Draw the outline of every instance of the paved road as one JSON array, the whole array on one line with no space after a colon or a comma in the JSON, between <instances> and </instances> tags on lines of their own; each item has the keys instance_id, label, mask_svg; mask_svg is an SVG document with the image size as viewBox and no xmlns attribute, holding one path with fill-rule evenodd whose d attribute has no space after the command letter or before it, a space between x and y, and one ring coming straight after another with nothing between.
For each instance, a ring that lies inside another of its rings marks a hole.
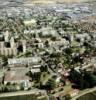
<instances>
[{"instance_id":1,"label":"paved road","mask_svg":"<svg viewBox=\"0 0 96 100\"><path fill-rule=\"evenodd\" d=\"M81 68L84 69L89 68L89 67L94 64L90 63L87 65L85 65ZM74 68L77 70L79 70L80 69L80 65L79 67Z\"/></svg>"},{"instance_id":2,"label":"paved road","mask_svg":"<svg viewBox=\"0 0 96 100\"><path fill-rule=\"evenodd\" d=\"M91 93L95 91L96 91L96 86L95 88L89 89L87 89L82 92L73 98L71 99L74 100L75 100L80 97L86 94Z\"/></svg>"},{"instance_id":3,"label":"paved road","mask_svg":"<svg viewBox=\"0 0 96 100\"><path fill-rule=\"evenodd\" d=\"M35 94L42 93L46 96L47 95L46 91L42 90L43 91L36 89L28 91L20 91L16 92L4 93L0 94L0 97L6 97L17 96L28 95Z\"/></svg>"}]
</instances>

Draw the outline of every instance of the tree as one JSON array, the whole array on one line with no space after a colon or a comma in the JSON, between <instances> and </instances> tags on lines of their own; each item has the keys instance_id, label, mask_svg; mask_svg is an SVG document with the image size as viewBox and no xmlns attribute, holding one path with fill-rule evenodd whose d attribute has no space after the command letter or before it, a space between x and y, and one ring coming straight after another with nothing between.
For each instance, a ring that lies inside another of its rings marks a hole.
<instances>
[{"instance_id":1,"label":"tree","mask_svg":"<svg viewBox=\"0 0 96 100\"><path fill-rule=\"evenodd\" d=\"M85 71L84 74L84 78L90 85L90 87L92 87L96 85L96 76L93 74Z\"/></svg>"},{"instance_id":2,"label":"tree","mask_svg":"<svg viewBox=\"0 0 96 100\"><path fill-rule=\"evenodd\" d=\"M66 94L68 95L65 95L65 100L71 100L71 98L70 94Z\"/></svg>"},{"instance_id":3,"label":"tree","mask_svg":"<svg viewBox=\"0 0 96 100\"><path fill-rule=\"evenodd\" d=\"M56 83L54 79L49 79L46 85L48 89L52 89L56 88Z\"/></svg>"},{"instance_id":4,"label":"tree","mask_svg":"<svg viewBox=\"0 0 96 100\"><path fill-rule=\"evenodd\" d=\"M40 68L41 72L47 72L48 70L48 66L46 65L42 65Z\"/></svg>"},{"instance_id":5,"label":"tree","mask_svg":"<svg viewBox=\"0 0 96 100\"><path fill-rule=\"evenodd\" d=\"M70 72L69 79L70 81L77 85L77 87L81 88L80 87L80 83L82 79L82 77L81 73L80 73L73 68L72 68ZM83 84L83 83L82 82L82 84Z\"/></svg>"},{"instance_id":6,"label":"tree","mask_svg":"<svg viewBox=\"0 0 96 100\"><path fill-rule=\"evenodd\" d=\"M72 48L66 48L65 51L65 53L69 55L72 54Z\"/></svg>"},{"instance_id":7,"label":"tree","mask_svg":"<svg viewBox=\"0 0 96 100\"><path fill-rule=\"evenodd\" d=\"M2 58L3 66L5 66L9 63L7 62L8 58L4 56Z\"/></svg>"},{"instance_id":8,"label":"tree","mask_svg":"<svg viewBox=\"0 0 96 100\"><path fill-rule=\"evenodd\" d=\"M45 46L48 47L49 47L49 41L47 39L45 42Z\"/></svg>"},{"instance_id":9,"label":"tree","mask_svg":"<svg viewBox=\"0 0 96 100\"><path fill-rule=\"evenodd\" d=\"M26 58L27 57L31 55L32 53L29 51L25 53Z\"/></svg>"},{"instance_id":10,"label":"tree","mask_svg":"<svg viewBox=\"0 0 96 100\"><path fill-rule=\"evenodd\" d=\"M53 41L56 41L57 37L53 36L55 37L51 37L52 42Z\"/></svg>"},{"instance_id":11,"label":"tree","mask_svg":"<svg viewBox=\"0 0 96 100\"><path fill-rule=\"evenodd\" d=\"M39 72L40 73L36 73L32 74L32 79L36 81L37 83L40 82L41 73Z\"/></svg>"}]
</instances>

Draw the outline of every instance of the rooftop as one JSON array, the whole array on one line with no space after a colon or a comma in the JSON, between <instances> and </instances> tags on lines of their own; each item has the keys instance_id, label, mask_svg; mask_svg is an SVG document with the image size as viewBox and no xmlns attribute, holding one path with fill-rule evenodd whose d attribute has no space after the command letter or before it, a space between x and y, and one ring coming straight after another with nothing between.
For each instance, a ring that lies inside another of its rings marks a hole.
<instances>
[{"instance_id":1,"label":"rooftop","mask_svg":"<svg viewBox=\"0 0 96 100\"><path fill-rule=\"evenodd\" d=\"M7 82L14 81L18 81L25 80L29 80L29 77L25 75L25 71L23 70L14 70L10 71L7 71L5 74L4 81L9 81Z\"/></svg>"}]
</instances>

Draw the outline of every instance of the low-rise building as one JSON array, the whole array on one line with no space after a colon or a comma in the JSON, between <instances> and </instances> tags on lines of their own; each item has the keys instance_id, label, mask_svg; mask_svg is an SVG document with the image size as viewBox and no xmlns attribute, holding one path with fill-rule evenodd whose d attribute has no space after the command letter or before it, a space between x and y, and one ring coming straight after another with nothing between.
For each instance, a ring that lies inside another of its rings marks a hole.
<instances>
[{"instance_id":1,"label":"low-rise building","mask_svg":"<svg viewBox=\"0 0 96 100\"><path fill-rule=\"evenodd\" d=\"M32 20L25 20L24 23L26 26L31 26L29 25L33 26L36 25L36 20L34 19L30 19Z\"/></svg>"},{"instance_id":2,"label":"low-rise building","mask_svg":"<svg viewBox=\"0 0 96 100\"><path fill-rule=\"evenodd\" d=\"M69 41L64 40L66 39L62 39L60 40L54 41L50 41L49 44L51 46L55 46L53 47L60 46L67 46L69 43Z\"/></svg>"},{"instance_id":3,"label":"low-rise building","mask_svg":"<svg viewBox=\"0 0 96 100\"><path fill-rule=\"evenodd\" d=\"M22 70L10 70L12 71L7 71L4 76L4 84L6 85L8 83L12 84L16 83L20 85L24 84L26 85L23 85L27 87L29 83L30 78L27 76L26 76L24 71Z\"/></svg>"},{"instance_id":4,"label":"low-rise building","mask_svg":"<svg viewBox=\"0 0 96 100\"><path fill-rule=\"evenodd\" d=\"M32 67L31 72L32 74L39 73L40 73L40 69L39 68L33 69Z\"/></svg>"},{"instance_id":5,"label":"low-rise building","mask_svg":"<svg viewBox=\"0 0 96 100\"><path fill-rule=\"evenodd\" d=\"M18 58L8 59L8 63L9 67L15 66L19 67L17 66L24 66L28 65L28 66L37 64L41 62L41 58L39 57L28 57L26 58Z\"/></svg>"}]
</instances>

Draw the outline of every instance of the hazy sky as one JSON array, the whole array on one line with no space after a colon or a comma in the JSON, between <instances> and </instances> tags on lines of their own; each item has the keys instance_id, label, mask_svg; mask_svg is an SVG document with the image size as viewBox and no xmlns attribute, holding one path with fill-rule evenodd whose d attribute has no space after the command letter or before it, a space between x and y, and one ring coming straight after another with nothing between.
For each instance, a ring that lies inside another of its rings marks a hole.
<instances>
[{"instance_id":1,"label":"hazy sky","mask_svg":"<svg viewBox=\"0 0 96 100\"><path fill-rule=\"evenodd\" d=\"M38 1L47 1L45 2L49 1L54 2L54 1L65 2L79 2L92 1L96 1L96 0L28 0L30 1L35 1L33 2ZM26 1L27 1L27 0L26 0Z\"/></svg>"}]
</instances>

